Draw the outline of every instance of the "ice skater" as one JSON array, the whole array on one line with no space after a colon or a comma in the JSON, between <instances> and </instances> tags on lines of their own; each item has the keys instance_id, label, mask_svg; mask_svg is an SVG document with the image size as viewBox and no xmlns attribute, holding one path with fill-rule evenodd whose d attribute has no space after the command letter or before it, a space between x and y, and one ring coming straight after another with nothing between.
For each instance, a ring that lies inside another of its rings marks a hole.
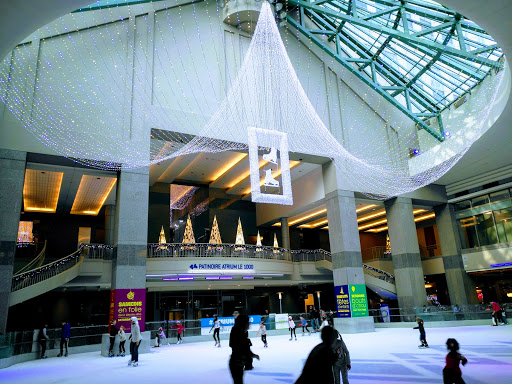
<instances>
[{"instance_id":1,"label":"ice skater","mask_svg":"<svg viewBox=\"0 0 512 384\"><path fill-rule=\"evenodd\" d=\"M161 326L158 330L157 337L158 343L157 347L158 346L159 348L160 344L167 343L165 344L169 345L169 341L168 343L166 336L162 327Z\"/></svg>"},{"instance_id":2,"label":"ice skater","mask_svg":"<svg viewBox=\"0 0 512 384\"><path fill-rule=\"evenodd\" d=\"M337 358L334 364L333 368L334 376L334 380L335 384L340 384L340 375L341 373L342 383L345 384L349 384L348 377L348 372L351 368L351 364L350 355L348 350L343 340L341 335L337 331L337 336L335 341L333 345Z\"/></svg>"},{"instance_id":3,"label":"ice skater","mask_svg":"<svg viewBox=\"0 0 512 384\"><path fill-rule=\"evenodd\" d=\"M117 356L125 357L125 349L126 335L124 326L121 326L118 333L119 337L119 352Z\"/></svg>"},{"instance_id":4,"label":"ice skater","mask_svg":"<svg viewBox=\"0 0 512 384\"><path fill-rule=\"evenodd\" d=\"M45 323L39 332L39 342L41 346L41 359L45 359L47 358L46 354L47 342L49 338L47 334L47 329L48 325Z\"/></svg>"},{"instance_id":5,"label":"ice skater","mask_svg":"<svg viewBox=\"0 0 512 384\"><path fill-rule=\"evenodd\" d=\"M446 365L443 371L443 378L444 384L465 384L465 383L461 376L460 363L461 361L463 366L465 366L468 360L462 355L458 352L459 348L458 341L452 338L449 338L446 343L449 352L446 356Z\"/></svg>"},{"instance_id":6,"label":"ice skater","mask_svg":"<svg viewBox=\"0 0 512 384\"><path fill-rule=\"evenodd\" d=\"M290 341L294 340L293 339L293 337L295 337L295 341L297 341L296 334L296 327L295 323L292 318L292 316L289 316L288 320L290 333L291 337L290 336Z\"/></svg>"},{"instance_id":7,"label":"ice skater","mask_svg":"<svg viewBox=\"0 0 512 384\"><path fill-rule=\"evenodd\" d=\"M220 330L223 325L221 321L220 320L219 321L217 316L214 316L214 319L212 327L210 330L210 334L214 329L213 337L215 341L215 347L221 347L220 338Z\"/></svg>"},{"instance_id":8,"label":"ice skater","mask_svg":"<svg viewBox=\"0 0 512 384\"><path fill-rule=\"evenodd\" d=\"M61 335L60 346L60 353L56 356L59 357L63 356L63 351L65 347L65 352L64 356L67 357L68 355L68 347L70 335L70 324L65 321L62 321Z\"/></svg>"},{"instance_id":9,"label":"ice skater","mask_svg":"<svg viewBox=\"0 0 512 384\"><path fill-rule=\"evenodd\" d=\"M250 325L250 321L248 315L241 314L236 317L235 322L230 334L229 345L232 349L232 352L229 363L229 368L234 384L243 384L244 367L246 364L247 360L255 358L259 360L259 356L253 353L250 348L250 341L248 337L248 332Z\"/></svg>"},{"instance_id":10,"label":"ice skater","mask_svg":"<svg viewBox=\"0 0 512 384\"><path fill-rule=\"evenodd\" d=\"M309 331L307 321L303 316L300 316L300 320L302 329L302 336L304 336L305 332L306 330L310 336L311 335L311 331Z\"/></svg>"},{"instance_id":11,"label":"ice skater","mask_svg":"<svg viewBox=\"0 0 512 384\"><path fill-rule=\"evenodd\" d=\"M308 357L305 364L301 375L295 383L296 384L309 384L313 383L334 384L333 366L337 359L337 356L333 349L333 342L335 341L337 333L335 329L327 325L321 332L322 343L317 345L311 352Z\"/></svg>"},{"instance_id":12,"label":"ice skater","mask_svg":"<svg viewBox=\"0 0 512 384\"><path fill-rule=\"evenodd\" d=\"M183 343L182 337L182 333L184 333L185 329L185 328L181 323L179 320L177 323L177 344L179 344Z\"/></svg>"},{"instance_id":13,"label":"ice skater","mask_svg":"<svg viewBox=\"0 0 512 384\"><path fill-rule=\"evenodd\" d=\"M261 339L264 344L264 348L268 348L267 339L265 322L263 321L262 321L256 335L256 338L261 331Z\"/></svg>"},{"instance_id":14,"label":"ice skater","mask_svg":"<svg viewBox=\"0 0 512 384\"><path fill-rule=\"evenodd\" d=\"M142 337L137 317L133 316L135 317L131 317L131 323L130 348L131 358L128 364L129 366L138 367L138 351L141 340L142 342Z\"/></svg>"},{"instance_id":15,"label":"ice skater","mask_svg":"<svg viewBox=\"0 0 512 384\"><path fill-rule=\"evenodd\" d=\"M330 325L326 317L325 316L322 318L322 322L319 329L320 329L320 331L327 326L331 326Z\"/></svg>"},{"instance_id":16,"label":"ice skater","mask_svg":"<svg viewBox=\"0 0 512 384\"><path fill-rule=\"evenodd\" d=\"M116 326L116 320L113 320L110 325L110 330L109 335L110 342L108 354L108 357L114 357L114 352L113 352L115 341L116 335L118 334L118 330Z\"/></svg>"},{"instance_id":17,"label":"ice skater","mask_svg":"<svg viewBox=\"0 0 512 384\"><path fill-rule=\"evenodd\" d=\"M417 317L416 316L416 321L418 325L419 326L412 328L414 329L418 329L420 333L420 337L421 345L419 345L419 348L429 348L429 346L426 340L426 334L424 326L424 321L421 319Z\"/></svg>"}]
</instances>

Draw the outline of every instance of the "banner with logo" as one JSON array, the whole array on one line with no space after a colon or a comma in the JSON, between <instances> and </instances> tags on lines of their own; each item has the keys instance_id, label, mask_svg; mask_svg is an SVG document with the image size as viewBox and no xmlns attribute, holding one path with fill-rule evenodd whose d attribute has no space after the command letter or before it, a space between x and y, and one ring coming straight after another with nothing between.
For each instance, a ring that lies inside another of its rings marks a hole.
<instances>
[{"instance_id":1,"label":"banner with logo","mask_svg":"<svg viewBox=\"0 0 512 384\"><path fill-rule=\"evenodd\" d=\"M335 286L335 295L336 301L337 317L364 317L369 315L366 291L366 284L354 284L352 285L347 285Z\"/></svg>"},{"instance_id":2,"label":"banner with logo","mask_svg":"<svg viewBox=\"0 0 512 384\"><path fill-rule=\"evenodd\" d=\"M131 322L130 318L135 316L138 320L141 332L145 332L145 311L146 289L117 289L111 291L110 302L109 321L116 320L117 322L116 327L119 329L122 325L125 328L125 332L129 333L131 329Z\"/></svg>"},{"instance_id":3,"label":"banner with logo","mask_svg":"<svg viewBox=\"0 0 512 384\"><path fill-rule=\"evenodd\" d=\"M231 332L231 330L234 325L235 321L235 317L218 317L218 319L221 323L220 333L226 334ZM214 323L214 317L210 318L201 318L201 335L208 335ZM259 325L261 321L261 315L255 315L249 316L250 326L249 331L256 331L259 329Z\"/></svg>"},{"instance_id":4,"label":"banner with logo","mask_svg":"<svg viewBox=\"0 0 512 384\"><path fill-rule=\"evenodd\" d=\"M275 317L275 329L287 329L289 328L288 321L288 314L276 314ZM299 325L297 324L296 324L297 326Z\"/></svg>"}]
</instances>

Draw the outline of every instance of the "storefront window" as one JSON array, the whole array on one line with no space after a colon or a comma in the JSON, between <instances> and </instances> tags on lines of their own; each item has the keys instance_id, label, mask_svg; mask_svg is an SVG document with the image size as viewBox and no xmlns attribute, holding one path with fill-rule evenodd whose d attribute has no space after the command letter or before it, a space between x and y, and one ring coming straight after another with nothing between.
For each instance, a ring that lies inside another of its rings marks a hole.
<instances>
[{"instance_id":1,"label":"storefront window","mask_svg":"<svg viewBox=\"0 0 512 384\"><path fill-rule=\"evenodd\" d=\"M471 204L473 208L487 204L489 204L489 199L488 195L483 195L485 196L480 196L472 199L471 202Z\"/></svg>"},{"instance_id":2,"label":"storefront window","mask_svg":"<svg viewBox=\"0 0 512 384\"><path fill-rule=\"evenodd\" d=\"M498 238L493 216L492 211L488 211L475 216L476 222L476 226L477 234L480 246L483 246L498 243Z\"/></svg>"},{"instance_id":3,"label":"storefront window","mask_svg":"<svg viewBox=\"0 0 512 384\"><path fill-rule=\"evenodd\" d=\"M499 242L502 243L508 242L512 242L512 208L508 208L495 211L494 210L494 214L496 225L498 232Z\"/></svg>"},{"instance_id":4,"label":"storefront window","mask_svg":"<svg viewBox=\"0 0 512 384\"><path fill-rule=\"evenodd\" d=\"M501 191L495 192L490 194L490 201L492 202L496 202L505 200L510 199L510 190L503 190Z\"/></svg>"},{"instance_id":5,"label":"storefront window","mask_svg":"<svg viewBox=\"0 0 512 384\"><path fill-rule=\"evenodd\" d=\"M458 220L459 224L459 228L462 248L471 248L478 247L479 245L478 239L476 231L476 221L475 217L471 217Z\"/></svg>"}]
</instances>

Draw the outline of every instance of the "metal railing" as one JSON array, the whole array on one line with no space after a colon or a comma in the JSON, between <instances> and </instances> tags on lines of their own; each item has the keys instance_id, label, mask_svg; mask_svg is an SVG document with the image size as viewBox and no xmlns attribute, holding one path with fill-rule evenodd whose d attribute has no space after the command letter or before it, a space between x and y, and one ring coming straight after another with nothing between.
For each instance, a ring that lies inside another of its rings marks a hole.
<instances>
[{"instance_id":1,"label":"metal railing","mask_svg":"<svg viewBox=\"0 0 512 384\"><path fill-rule=\"evenodd\" d=\"M35 268L39 268L44 262L46 254L46 251L47 241L45 240L43 248L39 254L30 262L26 265L16 272L16 274L20 274L27 271Z\"/></svg>"},{"instance_id":2,"label":"metal railing","mask_svg":"<svg viewBox=\"0 0 512 384\"><path fill-rule=\"evenodd\" d=\"M114 246L102 244L84 244L84 257L89 259L93 259L112 260L113 256Z\"/></svg>"},{"instance_id":3,"label":"metal railing","mask_svg":"<svg viewBox=\"0 0 512 384\"><path fill-rule=\"evenodd\" d=\"M246 258L269 259L291 261L291 255L289 250L282 248L277 248L266 246L247 245L223 244L214 245L202 243L190 244L171 243L167 244L148 244L148 258L169 257L237 257Z\"/></svg>"},{"instance_id":4,"label":"metal railing","mask_svg":"<svg viewBox=\"0 0 512 384\"><path fill-rule=\"evenodd\" d=\"M77 251L63 258L35 269L14 275L12 279L11 292L19 290L40 282L51 278L63 272L80 263L83 259L82 253L85 246L80 245Z\"/></svg>"},{"instance_id":5,"label":"metal railing","mask_svg":"<svg viewBox=\"0 0 512 384\"><path fill-rule=\"evenodd\" d=\"M377 247L372 247L364 249L361 250L362 254L362 258L364 261L377 259L384 258L389 258L391 257L391 253L386 253L386 246L375 246Z\"/></svg>"},{"instance_id":6,"label":"metal railing","mask_svg":"<svg viewBox=\"0 0 512 384\"><path fill-rule=\"evenodd\" d=\"M395 283L395 279L394 275L374 267L370 266L366 264L363 264L364 272L374 277L387 282L394 285Z\"/></svg>"},{"instance_id":7,"label":"metal railing","mask_svg":"<svg viewBox=\"0 0 512 384\"><path fill-rule=\"evenodd\" d=\"M436 244L432 244L434 245L425 246L421 246L419 247L420 251L420 255L422 259L433 257L440 256L442 255L440 247Z\"/></svg>"}]
</instances>

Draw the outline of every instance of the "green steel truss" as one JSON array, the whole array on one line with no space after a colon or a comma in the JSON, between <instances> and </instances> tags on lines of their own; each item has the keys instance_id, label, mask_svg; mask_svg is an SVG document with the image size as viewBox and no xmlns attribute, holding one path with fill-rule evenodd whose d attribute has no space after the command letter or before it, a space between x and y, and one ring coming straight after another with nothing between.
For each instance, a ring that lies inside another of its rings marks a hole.
<instances>
[{"instance_id":1,"label":"green steel truss","mask_svg":"<svg viewBox=\"0 0 512 384\"><path fill-rule=\"evenodd\" d=\"M319 0L315 1L295 0L281 0L287 7L287 22L316 45L372 88L439 141L443 141L445 137L441 116L441 112L478 84L493 70L503 68L502 51L493 39L482 28L458 13L429 0ZM437 119L438 124L428 124L431 118Z\"/></svg>"}]
</instances>

